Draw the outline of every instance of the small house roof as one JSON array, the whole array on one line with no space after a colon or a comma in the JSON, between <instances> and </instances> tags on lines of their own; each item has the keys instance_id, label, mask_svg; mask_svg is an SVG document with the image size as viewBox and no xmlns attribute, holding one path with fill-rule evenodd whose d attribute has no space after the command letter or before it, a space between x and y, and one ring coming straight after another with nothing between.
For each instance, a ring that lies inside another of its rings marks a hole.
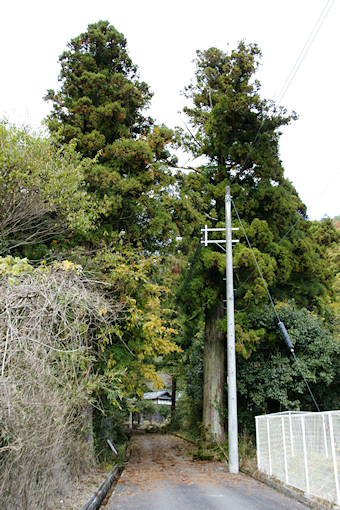
<instances>
[{"instance_id":1,"label":"small house roof","mask_svg":"<svg viewBox=\"0 0 340 510\"><path fill-rule=\"evenodd\" d=\"M149 400L162 399L167 400L171 399L171 397L170 393L166 390L159 390L157 391L147 392L143 394L143 400Z\"/></svg>"}]
</instances>

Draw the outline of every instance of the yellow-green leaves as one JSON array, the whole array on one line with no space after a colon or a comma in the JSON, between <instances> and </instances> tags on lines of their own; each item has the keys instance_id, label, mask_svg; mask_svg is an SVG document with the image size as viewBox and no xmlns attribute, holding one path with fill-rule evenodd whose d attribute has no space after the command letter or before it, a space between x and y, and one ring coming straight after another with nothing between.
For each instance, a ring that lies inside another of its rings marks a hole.
<instances>
[{"instance_id":1,"label":"yellow-green leaves","mask_svg":"<svg viewBox=\"0 0 340 510\"><path fill-rule=\"evenodd\" d=\"M0 275L3 275L7 274L17 276L23 272L29 272L33 270L33 268L28 262L27 258L22 259L18 257L6 256L8 257L0 258Z\"/></svg>"},{"instance_id":2,"label":"yellow-green leaves","mask_svg":"<svg viewBox=\"0 0 340 510\"><path fill-rule=\"evenodd\" d=\"M107 336L99 339L104 352L110 352L107 368L114 367L122 372L122 380L125 385L126 395L138 393L142 391L147 380L159 384L155 362L171 353L182 351L176 343L177 329L174 323L173 312L163 306L170 291L160 280L160 259L156 256L151 256L147 258L139 252L131 250L125 250L121 252L106 252L99 255L96 263L100 268L102 276L109 286L106 291L112 296L117 296L124 306L119 318L110 333L111 345L107 341Z\"/></svg>"},{"instance_id":3,"label":"yellow-green leaves","mask_svg":"<svg viewBox=\"0 0 340 510\"><path fill-rule=\"evenodd\" d=\"M59 150L56 149L52 140L43 135L34 133L26 128L19 128L9 125L5 122L0 122L0 253L5 253L14 248L48 242L70 230L85 232L94 227L94 221L101 211L94 201L89 196L84 185L84 169L93 163L87 161L81 162L79 156L75 151L73 142Z\"/></svg>"}]
</instances>

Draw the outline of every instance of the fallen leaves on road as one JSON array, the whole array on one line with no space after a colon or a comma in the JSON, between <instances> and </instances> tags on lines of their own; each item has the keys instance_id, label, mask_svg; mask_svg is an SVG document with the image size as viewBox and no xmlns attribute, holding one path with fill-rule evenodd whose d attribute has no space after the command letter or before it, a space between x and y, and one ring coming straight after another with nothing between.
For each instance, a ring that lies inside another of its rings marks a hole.
<instances>
[{"instance_id":1,"label":"fallen leaves on road","mask_svg":"<svg viewBox=\"0 0 340 510\"><path fill-rule=\"evenodd\" d=\"M165 435L156 434L152 435L141 435L133 437L132 454L129 463L120 481L124 483L124 493L132 491L136 494L139 490L152 491L159 487L163 481L189 485L197 483L203 484L207 483L221 484L232 483L238 479L240 475L233 475L228 472L228 468L225 463L214 461L193 461L193 446L179 438L172 435Z\"/></svg>"}]
</instances>

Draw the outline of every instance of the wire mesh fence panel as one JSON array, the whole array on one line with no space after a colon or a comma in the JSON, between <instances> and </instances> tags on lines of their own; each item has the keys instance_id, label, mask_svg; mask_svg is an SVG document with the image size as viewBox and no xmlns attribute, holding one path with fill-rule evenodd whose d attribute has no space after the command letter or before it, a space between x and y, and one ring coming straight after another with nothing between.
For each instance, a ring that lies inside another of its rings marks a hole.
<instances>
[{"instance_id":1,"label":"wire mesh fence panel","mask_svg":"<svg viewBox=\"0 0 340 510\"><path fill-rule=\"evenodd\" d=\"M265 417L258 416L255 418L256 424L256 434L257 456L257 461L258 469L267 474L272 475L270 464L270 440L268 436L267 427L268 423Z\"/></svg>"},{"instance_id":2,"label":"wire mesh fence panel","mask_svg":"<svg viewBox=\"0 0 340 510\"><path fill-rule=\"evenodd\" d=\"M271 438L272 449L271 450L271 456L272 472L276 474L276 476L283 480L285 479L284 460L283 438L281 421L281 417L274 417L274 419L269 421L269 431Z\"/></svg>"},{"instance_id":3,"label":"wire mesh fence panel","mask_svg":"<svg viewBox=\"0 0 340 510\"><path fill-rule=\"evenodd\" d=\"M330 411L332 412L316 413L286 412L256 417L257 454L259 470L285 483L301 490L307 494L340 504L339 478L340 470L340 411Z\"/></svg>"}]
</instances>

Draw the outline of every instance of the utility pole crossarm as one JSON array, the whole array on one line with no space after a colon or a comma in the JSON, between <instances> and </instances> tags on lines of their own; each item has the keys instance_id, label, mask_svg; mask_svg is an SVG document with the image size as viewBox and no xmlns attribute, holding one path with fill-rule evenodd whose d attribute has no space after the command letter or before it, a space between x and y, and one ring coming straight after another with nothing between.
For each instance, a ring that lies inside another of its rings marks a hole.
<instances>
[{"instance_id":1,"label":"utility pole crossarm","mask_svg":"<svg viewBox=\"0 0 340 510\"><path fill-rule=\"evenodd\" d=\"M226 234L226 229L225 227L213 228L209 228L206 224L201 230L202 236L203 234L203 240L202 238L201 243L205 245L203 246L208 246L208 244L216 244L227 243L227 239L217 239L219 240L209 239L208 236L209 232L225 232ZM240 229L236 227L231 229L231 230L236 231ZM239 240L232 240L233 244L239 242Z\"/></svg>"}]
</instances>

